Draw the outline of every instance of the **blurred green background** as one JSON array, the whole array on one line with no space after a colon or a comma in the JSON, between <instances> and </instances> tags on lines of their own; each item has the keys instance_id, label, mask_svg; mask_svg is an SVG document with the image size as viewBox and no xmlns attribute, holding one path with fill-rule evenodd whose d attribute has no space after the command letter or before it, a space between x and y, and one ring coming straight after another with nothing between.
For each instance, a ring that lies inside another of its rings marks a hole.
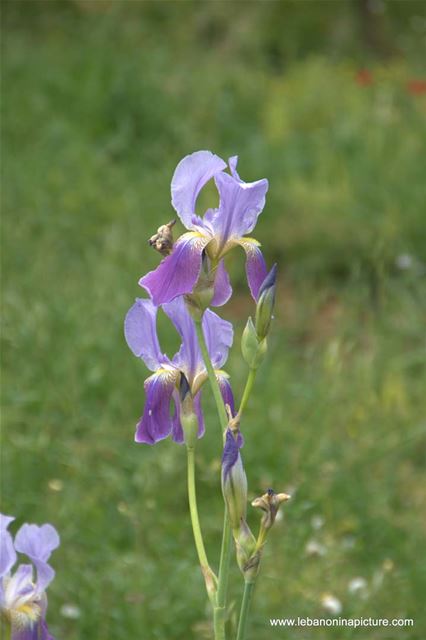
<instances>
[{"instance_id":1,"label":"blurred green background","mask_svg":"<svg viewBox=\"0 0 426 640\"><path fill-rule=\"evenodd\" d=\"M252 614L251 640L348 638L422 640L426 637L424 595L426 591L425 354L425 58L426 14L424 1L244 2L81 2L3 2L3 140L8 154L3 158L3 389L2 510L23 522L52 522L61 533L62 545L52 558L58 574L49 591L49 622L57 640L199 639L210 638L209 615L187 517L184 449L167 440L154 447L133 444L134 426L143 406L144 364L132 356L123 339L121 322L139 289L136 280L159 261L145 240L172 215L169 180L178 161L186 154L205 147L224 157L240 154L240 173L245 180L270 179L268 202L255 231L269 262L279 262L280 288L269 357L263 366L243 426L246 439L244 454L251 498L270 486L294 494L269 539ZM222 504L219 488L220 441L213 404L206 399L207 434L200 443L197 467L202 520L211 562L216 565L219 550ZM341 601L343 617L416 618L413 629L271 629L269 617L328 615L322 600L329 593ZM247 375L239 354L239 336L253 307L244 278L243 256L233 253L229 263L236 295L219 313L234 323L237 338L227 365L238 398ZM164 319L161 326L162 345L173 352L176 343ZM242 588L236 566L231 586L235 612ZM257 513L249 513L252 526L257 527Z\"/></svg>"}]
</instances>

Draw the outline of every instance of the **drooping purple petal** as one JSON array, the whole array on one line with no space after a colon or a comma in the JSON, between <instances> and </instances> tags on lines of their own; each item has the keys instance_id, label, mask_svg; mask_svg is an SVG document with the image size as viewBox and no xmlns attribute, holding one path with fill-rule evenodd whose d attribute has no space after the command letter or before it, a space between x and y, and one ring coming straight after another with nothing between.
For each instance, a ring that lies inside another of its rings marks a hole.
<instances>
[{"instance_id":1,"label":"drooping purple petal","mask_svg":"<svg viewBox=\"0 0 426 640\"><path fill-rule=\"evenodd\" d=\"M15 549L13 544L13 540L11 535L7 529L9 525L15 518L13 517L0 514L0 578L7 574L15 563L17 558Z\"/></svg>"},{"instance_id":2,"label":"drooping purple petal","mask_svg":"<svg viewBox=\"0 0 426 640\"><path fill-rule=\"evenodd\" d=\"M171 186L172 204L187 229L193 229L193 224L192 217L195 213L196 202L199 192L208 181L214 176L226 168L226 163L220 158L209 151L202 150L192 153L181 160L177 166L172 179Z\"/></svg>"},{"instance_id":3,"label":"drooping purple petal","mask_svg":"<svg viewBox=\"0 0 426 640\"><path fill-rule=\"evenodd\" d=\"M233 328L231 323L221 318L208 308L203 315L202 323L202 327L208 350L213 367L217 369L221 367L226 361L229 349L232 345L233 339Z\"/></svg>"},{"instance_id":4,"label":"drooping purple petal","mask_svg":"<svg viewBox=\"0 0 426 640\"><path fill-rule=\"evenodd\" d=\"M177 296L192 292L199 276L202 262L202 253L211 238L194 232L189 232L182 235L175 243L171 255L164 258L157 268L144 276L139 281L139 285L146 289L150 295L154 304L158 306L171 301Z\"/></svg>"},{"instance_id":5,"label":"drooping purple petal","mask_svg":"<svg viewBox=\"0 0 426 640\"><path fill-rule=\"evenodd\" d=\"M248 282L252 297L257 301L260 287L264 281L267 275L267 267L260 248L260 244L253 238L244 238L238 241L241 246L242 246L246 253L246 273Z\"/></svg>"},{"instance_id":6,"label":"drooping purple petal","mask_svg":"<svg viewBox=\"0 0 426 640\"><path fill-rule=\"evenodd\" d=\"M162 370L155 373L146 380L144 385L146 398L143 414L136 427L135 441L139 443L153 444L167 437L170 433L172 429L172 419L170 413L170 402L175 385L178 372L172 369Z\"/></svg>"},{"instance_id":7,"label":"drooping purple petal","mask_svg":"<svg viewBox=\"0 0 426 640\"><path fill-rule=\"evenodd\" d=\"M225 406L229 405L231 412L234 417L235 413L235 407L234 398L228 375L221 371L216 371L216 375L219 385L222 396Z\"/></svg>"},{"instance_id":8,"label":"drooping purple petal","mask_svg":"<svg viewBox=\"0 0 426 640\"><path fill-rule=\"evenodd\" d=\"M55 573L47 562L53 550L59 546L60 542L59 536L55 528L49 524L45 524L41 526L24 524L16 534L14 543L16 551L23 553L29 557L37 569L37 583L36 587L38 593L43 592L54 577Z\"/></svg>"},{"instance_id":9,"label":"drooping purple petal","mask_svg":"<svg viewBox=\"0 0 426 640\"><path fill-rule=\"evenodd\" d=\"M228 301L232 294L232 288L230 284L229 274L226 269L224 263L223 258L219 263L216 271L214 283L214 294L210 304L213 306L221 306Z\"/></svg>"},{"instance_id":10,"label":"drooping purple petal","mask_svg":"<svg viewBox=\"0 0 426 640\"><path fill-rule=\"evenodd\" d=\"M268 181L264 179L251 183L245 183L223 172L215 175L215 180L220 196L219 208L212 223L215 233L220 239L220 246L224 246L227 241L232 238L237 239L251 232L255 226L257 219L265 204L265 197L268 187Z\"/></svg>"},{"instance_id":11,"label":"drooping purple petal","mask_svg":"<svg viewBox=\"0 0 426 640\"><path fill-rule=\"evenodd\" d=\"M13 619L11 626L11 640L50 640L52 637L40 635L41 631L40 624L39 622L31 622L22 627L22 623L18 620Z\"/></svg>"},{"instance_id":12,"label":"drooping purple petal","mask_svg":"<svg viewBox=\"0 0 426 640\"><path fill-rule=\"evenodd\" d=\"M205 431L205 426L203 413L201 403L201 390L194 396L194 411L197 416L198 420L198 438L200 438L204 435Z\"/></svg>"},{"instance_id":13,"label":"drooping purple petal","mask_svg":"<svg viewBox=\"0 0 426 640\"><path fill-rule=\"evenodd\" d=\"M163 363L168 362L168 358L161 352L156 329L156 324L157 308L150 299L136 299L135 303L129 310L126 316L124 325L125 337L128 345L131 350L136 356L141 358L149 369L153 371L157 370Z\"/></svg>"},{"instance_id":14,"label":"drooping purple petal","mask_svg":"<svg viewBox=\"0 0 426 640\"><path fill-rule=\"evenodd\" d=\"M194 322L187 308L183 297L179 297L168 303L163 305L163 309L175 326L182 339L182 344L179 351L174 357L172 361L173 365L184 372L190 384L191 385L196 374L203 365L201 354L198 343Z\"/></svg>"}]
</instances>

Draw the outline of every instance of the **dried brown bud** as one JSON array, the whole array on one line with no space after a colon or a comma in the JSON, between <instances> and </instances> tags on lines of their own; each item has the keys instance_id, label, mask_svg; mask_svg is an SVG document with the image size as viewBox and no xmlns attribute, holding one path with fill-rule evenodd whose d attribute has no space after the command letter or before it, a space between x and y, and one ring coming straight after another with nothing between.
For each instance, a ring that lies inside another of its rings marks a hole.
<instances>
[{"instance_id":1,"label":"dried brown bud","mask_svg":"<svg viewBox=\"0 0 426 640\"><path fill-rule=\"evenodd\" d=\"M283 493L276 494L272 489L268 489L266 493L252 501L251 505L264 511L264 513L261 524L262 528L266 531L271 528L274 523L278 511L281 504L282 503L290 499L290 495Z\"/></svg>"},{"instance_id":2,"label":"dried brown bud","mask_svg":"<svg viewBox=\"0 0 426 640\"><path fill-rule=\"evenodd\" d=\"M159 227L156 234L155 234L148 240L149 244L163 256L168 256L172 252L173 244L173 239L172 228L176 222L176 220L173 220L168 223Z\"/></svg>"}]
</instances>

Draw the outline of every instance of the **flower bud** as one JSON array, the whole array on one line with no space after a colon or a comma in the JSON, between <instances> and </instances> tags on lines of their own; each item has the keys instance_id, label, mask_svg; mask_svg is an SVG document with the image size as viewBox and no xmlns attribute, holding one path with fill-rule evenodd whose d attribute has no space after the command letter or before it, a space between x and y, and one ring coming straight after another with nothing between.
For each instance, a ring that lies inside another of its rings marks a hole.
<instances>
[{"instance_id":1,"label":"flower bud","mask_svg":"<svg viewBox=\"0 0 426 640\"><path fill-rule=\"evenodd\" d=\"M281 504L290 499L290 495L283 493L276 494L272 489L268 489L266 493L252 501L252 506L259 508L264 512L261 523L261 529L265 532L269 530L273 525L278 511Z\"/></svg>"},{"instance_id":2,"label":"flower bud","mask_svg":"<svg viewBox=\"0 0 426 640\"><path fill-rule=\"evenodd\" d=\"M222 459L222 490L229 516L231 526L233 530L238 530L243 519L245 521L247 505L247 480L239 450L242 444L242 437L239 431L233 432L228 428L226 432L225 444Z\"/></svg>"},{"instance_id":3,"label":"flower bud","mask_svg":"<svg viewBox=\"0 0 426 640\"><path fill-rule=\"evenodd\" d=\"M261 340L259 338L251 317L249 317L245 328L242 335L241 346L243 358L251 369L257 369L263 360L265 356L267 348L267 342L265 338Z\"/></svg>"},{"instance_id":4,"label":"flower bud","mask_svg":"<svg viewBox=\"0 0 426 640\"><path fill-rule=\"evenodd\" d=\"M260 558L260 554L256 549L256 540L249 528L246 521L242 519L238 530L233 531L236 548L237 563L246 581L250 581L256 577L259 568Z\"/></svg>"},{"instance_id":5,"label":"flower bud","mask_svg":"<svg viewBox=\"0 0 426 640\"><path fill-rule=\"evenodd\" d=\"M180 419L184 435L185 444L192 449L195 446L198 434L198 420L194 410L193 399L188 381L185 375L181 372L179 389L180 403Z\"/></svg>"},{"instance_id":6,"label":"flower bud","mask_svg":"<svg viewBox=\"0 0 426 640\"><path fill-rule=\"evenodd\" d=\"M277 266L275 264L265 278L259 290L256 309L255 322L255 326L258 338L262 340L268 335L273 314L275 301L276 281Z\"/></svg>"},{"instance_id":7,"label":"flower bud","mask_svg":"<svg viewBox=\"0 0 426 640\"><path fill-rule=\"evenodd\" d=\"M172 251L173 245L173 239L172 228L176 222L176 220L173 220L168 223L159 227L156 234L153 235L148 241L150 245L162 255L165 256L169 255Z\"/></svg>"}]
</instances>

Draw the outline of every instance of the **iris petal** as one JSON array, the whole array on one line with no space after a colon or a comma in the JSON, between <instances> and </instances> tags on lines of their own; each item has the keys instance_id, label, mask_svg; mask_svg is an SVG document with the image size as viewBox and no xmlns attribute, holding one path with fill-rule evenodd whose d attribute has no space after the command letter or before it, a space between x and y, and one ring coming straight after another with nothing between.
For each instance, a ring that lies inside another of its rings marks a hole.
<instances>
[{"instance_id":1,"label":"iris petal","mask_svg":"<svg viewBox=\"0 0 426 640\"><path fill-rule=\"evenodd\" d=\"M192 292L200 273L202 258L202 253L211 238L195 232L189 232L182 235L176 242L170 255L163 259L159 266L139 280L139 285L146 289L150 295L154 304L158 306L172 300L177 296Z\"/></svg>"},{"instance_id":2,"label":"iris petal","mask_svg":"<svg viewBox=\"0 0 426 640\"><path fill-rule=\"evenodd\" d=\"M136 427L135 441L139 443L153 444L167 437L170 433L172 429L172 419L170 415L170 403L176 380L177 372L173 370L160 370L151 376L146 380L144 385L146 396L146 400L143 414Z\"/></svg>"},{"instance_id":3,"label":"iris petal","mask_svg":"<svg viewBox=\"0 0 426 640\"><path fill-rule=\"evenodd\" d=\"M229 274L226 269L224 263L223 258L219 263L216 271L214 283L214 294L210 304L213 306L221 306L228 301L232 294L232 288L230 284Z\"/></svg>"},{"instance_id":4,"label":"iris petal","mask_svg":"<svg viewBox=\"0 0 426 640\"><path fill-rule=\"evenodd\" d=\"M246 273L249 286L252 296L256 302L257 301L259 290L267 274L267 267L261 251L259 242L252 238L242 238L237 242L242 246L246 253Z\"/></svg>"},{"instance_id":5,"label":"iris petal","mask_svg":"<svg viewBox=\"0 0 426 640\"><path fill-rule=\"evenodd\" d=\"M208 181L219 172L226 168L226 163L220 158L209 151L202 150L192 153L181 160L177 166L173 176L171 186L172 204L187 229L192 229L194 222L192 218L195 213L196 202L199 192Z\"/></svg>"},{"instance_id":6,"label":"iris petal","mask_svg":"<svg viewBox=\"0 0 426 640\"><path fill-rule=\"evenodd\" d=\"M160 368L161 364L168 361L167 357L162 354L160 348L156 328L156 323L157 309L150 299L137 299L126 315L124 327L126 340L129 347L136 356L141 358L150 370L154 371Z\"/></svg>"}]
</instances>

